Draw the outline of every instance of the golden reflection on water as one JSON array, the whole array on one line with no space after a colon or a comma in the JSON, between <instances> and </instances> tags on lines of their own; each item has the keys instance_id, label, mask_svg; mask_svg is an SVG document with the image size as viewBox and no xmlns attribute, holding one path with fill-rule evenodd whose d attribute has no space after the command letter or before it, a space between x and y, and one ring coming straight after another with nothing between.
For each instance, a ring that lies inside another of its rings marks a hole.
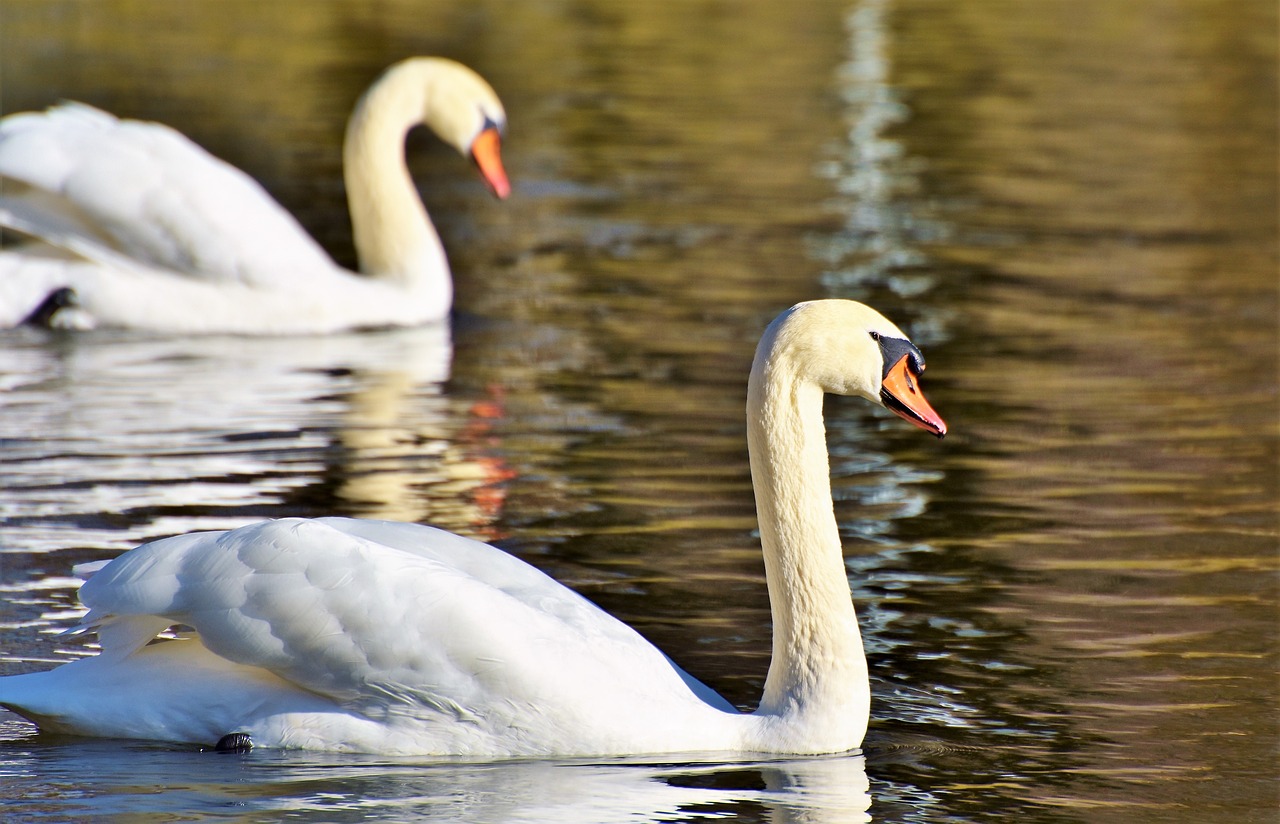
<instances>
[{"instance_id":1,"label":"golden reflection on water","mask_svg":"<svg viewBox=\"0 0 1280 824\"><path fill-rule=\"evenodd\" d=\"M743 707L755 702L768 658L768 623L745 454L742 403L751 350L763 324L789 302L829 294L867 299L904 323L928 355L925 387L953 430L940 444L853 403L828 406L837 508L873 671L874 719L868 743L874 814L884 818L1089 817L1095 809L1156 822L1194 810L1251 821L1273 804L1277 510L1276 11L1270 2L1077 2L940 4L921 0L778 3L239 2L0 2L0 111L39 107L65 96L174 125L262 180L343 261L351 258L338 163L342 123L356 94L387 62L410 53L444 53L479 67L506 100L512 124L504 148L516 196L489 204L463 164L425 137L409 140L410 160L459 276L452 370L430 372L408 349L347 342L319 360L263 349L208 354L7 340L8 449L5 578L57 580L73 563L160 533L272 515L331 512L426 520L494 540L597 599ZM22 662L48 652L27 621L50 625L71 600L68 583L2 613ZM243 397L216 394L255 362L264 368Z\"/></svg>"},{"instance_id":2,"label":"golden reflection on water","mask_svg":"<svg viewBox=\"0 0 1280 824\"><path fill-rule=\"evenodd\" d=\"M341 451L334 493L348 513L357 517L428 523L468 536L491 541L504 536L494 524L501 519L505 483L515 476L491 442L492 421L503 414L500 392L464 407L436 394L433 386L423 386L419 377L410 373L387 371L382 367L361 376L361 386L347 398L348 406L335 433Z\"/></svg>"}]
</instances>

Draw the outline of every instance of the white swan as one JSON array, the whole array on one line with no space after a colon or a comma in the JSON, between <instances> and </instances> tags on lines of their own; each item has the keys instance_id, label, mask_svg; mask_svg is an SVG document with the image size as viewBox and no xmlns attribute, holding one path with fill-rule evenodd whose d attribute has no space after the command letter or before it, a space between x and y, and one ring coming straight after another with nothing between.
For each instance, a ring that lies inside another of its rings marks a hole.
<instances>
[{"instance_id":1,"label":"white swan","mask_svg":"<svg viewBox=\"0 0 1280 824\"><path fill-rule=\"evenodd\" d=\"M122 555L94 574L80 591L89 611L77 630L98 632L102 653L44 672L0 678L0 703L54 732L206 743L480 757L706 752L838 753L860 746L868 720L870 687L831 501L822 413L822 393L860 394L941 437L946 427L916 386L924 359L895 326L875 311L852 301L824 300L796 305L770 324L757 350L748 392L749 448L774 625L773 657L759 709L745 715L687 674L633 630L531 566L493 547L423 525L336 518L274 520L224 532L195 533L149 543ZM152 640L173 624L191 628L180 640Z\"/></svg>"},{"instance_id":2,"label":"white swan","mask_svg":"<svg viewBox=\"0 0 1280 824\"><path fill-rule=\"evenodd\" d=\"M283 208L246 174L215 158L177 132L159 124L122 120L83 104L67 103L42 112L16 114L0 120L0 225L26 234L37 242L0 252L0 326L13 326L31 318L62 327L116 326L172 332L256 334L309 334L370 327L417 325L445 318L452 304L452 284L444 250L413 184L404 161L404 136L419 122L475 161L492 191L502 199L510 190L498 149L506 114L490 86L469 68L441 58L412 58L391 66L363 95L349 121L344 148L344 173L361 276L340 268Z\"/></svg>"}]
</instances>

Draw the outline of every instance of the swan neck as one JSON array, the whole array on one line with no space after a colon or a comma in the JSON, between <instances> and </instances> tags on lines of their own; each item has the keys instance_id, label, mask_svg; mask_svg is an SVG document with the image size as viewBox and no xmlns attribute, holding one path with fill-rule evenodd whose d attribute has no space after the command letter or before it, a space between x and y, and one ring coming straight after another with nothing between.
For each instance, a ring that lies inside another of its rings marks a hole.
<instances>
[{"instance_id":1,"label":"swan neck","mask_svg":"<svg viewBox=\"0 0 1280 824\"><path fill-rule=\"evenodd\" d=\"M431 89L419 72L409 72L404 66L390 70L365 93L358 103L348 123L344 147L344 175L360 272L428 294L427 298L442 302L446 309L451 300L451 283L443 246L408 171L404 153L404 143L408 130L421 123Z\"/></svg>"},{"instance_id":2,"label":"swan neck","mask_svg":"<svg viewBox=\"0 0 1280 824\"><path fill-rule=\"evenodd\" d=\"M865 730L869 698L865 657L854 611L832 503L826 440L822 412L823 393L818 384L803 377L802 366L785 351L775 351L766 337L753 367L748 394L748 442L773 623L773 655L758 715L778 716L813 740L830 740L836 750L858 746Z\"/></svg>"}]
</instances>

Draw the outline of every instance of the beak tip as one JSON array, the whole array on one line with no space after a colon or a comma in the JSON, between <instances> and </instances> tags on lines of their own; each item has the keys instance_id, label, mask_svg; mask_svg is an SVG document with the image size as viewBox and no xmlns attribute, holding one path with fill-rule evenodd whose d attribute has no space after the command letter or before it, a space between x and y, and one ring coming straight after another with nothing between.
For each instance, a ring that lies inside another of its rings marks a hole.
<instances>
[{"instance_id":1,"label":"beak tip","mask_svg":"<svg viewBox=\"0 0 1280 824\"><path fill-rule=\"evenodd\" d=\"M470 157L479 169L481 175L491 191L498 199L503 200L509 196L511 187L501 160L500 149L500 136L496 127L490 127L483 130L474 140L470 149Z\"/></svg>"},{"instance_id":2,"label":"beak tip","mask_svg":"<svg viewBox=\"0 0 1280 824\"><path fill-rule=\"evenodd\" d=\"M887 370L883 380L880 398L881 404L908 422L940 439L946 436L948 430L947 425L918 390L909 373L910 368L908 358L904 355L894 366Z\"/></svg>"}]
</instances>

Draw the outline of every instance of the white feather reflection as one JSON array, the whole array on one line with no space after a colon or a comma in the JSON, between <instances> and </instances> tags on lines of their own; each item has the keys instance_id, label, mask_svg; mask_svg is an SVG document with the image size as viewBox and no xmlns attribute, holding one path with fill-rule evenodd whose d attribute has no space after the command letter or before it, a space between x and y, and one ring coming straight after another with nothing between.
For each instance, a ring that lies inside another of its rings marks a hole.
<instances>
[{"instance_id":1,"label":"white feather reflection","mask_svg":"<svg viewBox=\"0 0 1280 824\"><path fill-rule=\"evenodd\" d=\"M258 751L236 756L127 742L41 740L37 747L18 740L0 750L0 777L19 798L26 788L66 781L78 787L76 793L40 804L45 815L99 818L121 815L162 817L180 812L185 816L226 815L229 809L247 819L284 815L293 821L343 821L347 820L418 821L604 823L650 821L753 820L822 823L869 821L870 798L864 758L860 755L748 762L668 762L651 759L557 762L429 763L360 756Z\"/></svg>"},{"instance_id":2,"label":"white feather reflection","mask_svg":"<svg viewBox=\"0 0 1280 824\"><path fill-rule=\"evenodd\" d=\"M433 326L416 329L311 338L203 338L196 340L106 334L66 340L23 329L8 334L0 351L0 441L6 448L0 467L0 522L6 523L4 545L32 554L70 546L125 549L147 538L199 529L228 528L273 514L281 502L323 495L337 499L348 514L428 521L481 537L495 514L493 497L472 493L502 476L502 467L483 455L473 461L465 442L483 403L460 406L440 391L452 361L449 328ZM438 486L448 491L437 495L423 493Z\"/></svg>"},{"instance_id":3,"label":"white feather reflection","mask_svg":"<svg viewBox=\"0 0 1280 824\"><path fill-rule=\"evenodd\" d=\"M844 109L846 140L819 172L833 181L838 194L836 202L844 217L844 227L831 235L815 240L812 253L830 267L822 279L836 294L864 297L868 288L885 287L902 298L915 298L935 288L937 276L925 270L932 262L921 247L946 237L950 227L930 214L919 196L921 159L909 156L901 142L889 136L891 129L910 119L911 113L891 79L892 30L890 0L858 0L844 18L849 43L845 62L838 69L837 78ZM912 329L913 340L924 346L946 336L941 332L920 324Z\"/></svg>"}]
</instances>

